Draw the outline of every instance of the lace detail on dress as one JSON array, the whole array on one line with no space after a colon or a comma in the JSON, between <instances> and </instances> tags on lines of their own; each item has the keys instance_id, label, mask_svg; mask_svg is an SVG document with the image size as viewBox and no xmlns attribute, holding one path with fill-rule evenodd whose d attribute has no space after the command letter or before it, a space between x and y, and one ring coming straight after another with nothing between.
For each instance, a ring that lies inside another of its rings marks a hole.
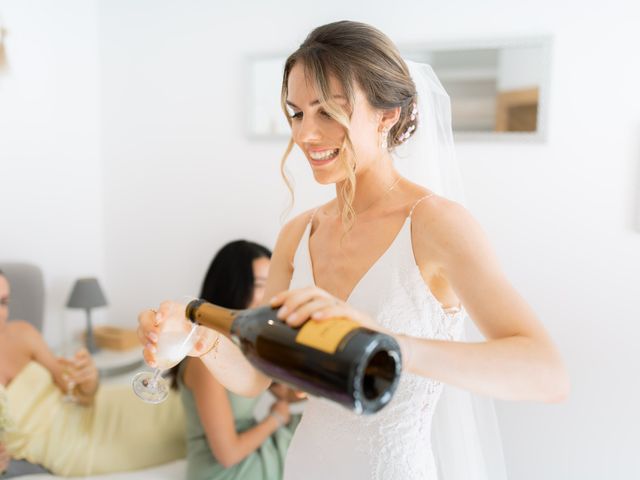
<instances>
[{"instance_id":1,"label":"lace detail on dress","mask_svg":"<svg viewBox=\"0 0 640 480\"><path fill-rule=\"evenodd\" d=\"M379 435L391 440L382 442L378 456L373 460L376 465L375 478L382 479L435 479L437 474L431 450L430 434L432 418L442 390L441 382L431 379L404 373L393 401L384 411L384 416L379 419L380 426ZM465 316L463 309L455 315L446 314L441 305L425 285L419 270L416 265L412 264L399 277L406 279L403 295L400 291L389 291L389 297L396 300L389 301L389 309L383 309L379 318L386 327L399 332L419 337L446 340L460 339ZM423 321L417 322L413 312ZM411 301L407 302L407 296Z\"/></svg>"},{"instance_id":2,"label":"lace detail on dress","mask_svg":"<svg viewBox=\"0 0 640 480\"><path fill-rule=\"evenodd\" d=\"M288 453L285 470L285 479L352 480L433 480L437 478L437 472L431 449L431 422L442 388L442 383L404 372L394 397L384 409L372 416L359 416L332 402L318 398L312 398L308 401L303 418L295 434ZM410 222L406 221L401 231L389 248L360 281L348 299L350 304L368 313L384 327L398 333L427 338L453 340L461 338L466 312L462 309L455 313L447 313L425 284L414 259L411 244ZM296 254L292 288L313 285L311 261L308 256L307 231Z\"/></svg>"}]
</instances>

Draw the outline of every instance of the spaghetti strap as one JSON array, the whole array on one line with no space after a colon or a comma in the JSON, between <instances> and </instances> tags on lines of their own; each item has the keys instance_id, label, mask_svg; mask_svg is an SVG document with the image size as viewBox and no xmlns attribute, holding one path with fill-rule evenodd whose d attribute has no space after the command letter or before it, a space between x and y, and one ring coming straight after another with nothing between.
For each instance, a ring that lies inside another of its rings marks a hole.
<instances>
[{"instance_id":1,"label":"spaghetti strap","mask_svg":"<svg viewBox=\"0 0 640 480\"><path fill-rule=\"evenodd\" d=\"M311 235L311 230L313 227L313 219L316 218L316 214L320 208L321 207L316 207L311 214L307 223L307 230L309 230L309 238Z\"/></svg>"},{"instance_id":2,"label":"spaghetti strap","mask_svg":"<svg viewBox=\"0 0 640 480\"><path fill-rule=\"evenodd\" d=\"M412 218L413 213L418 204L422 202L422 201L431 197L435 195L432 191L431 193L417 200L413 205L408 216L411 218Z\"/></svg>"},{"instance_id":3,"label":"spaghetti strap","mask_svg":"<svg viewBox=\"0 0 640 480\"><path fill-rule=\"evenodd\" d=\"M308 224L311 225L314 219L316 214L320 207L318 207L314 209L308 221Z\"/></svg>"}]
</instances>

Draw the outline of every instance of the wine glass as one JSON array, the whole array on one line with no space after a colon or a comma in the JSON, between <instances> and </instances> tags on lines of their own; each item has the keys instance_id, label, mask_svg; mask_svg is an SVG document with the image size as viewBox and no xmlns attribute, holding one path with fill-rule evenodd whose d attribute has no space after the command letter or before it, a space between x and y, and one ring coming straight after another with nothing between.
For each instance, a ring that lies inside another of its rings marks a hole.
<instances>
[{"instance_id":1,"label":"wine glass","mask_svg":"<svg viewBox=\"0 0 640 480\"><path fill-rule=\"evenodd\" d=\"M68 403L76 403L76 398L73 392L77 384L70 378L70 370L66 367L64 371L67 376L67 379L65 387L65 393L62 398L63 402Z\"/></svg>"},{"instance_id":2,"label":"wine glass","mask_svg":"<svg viewBox=\"0 0 640 480\"><path fill-rule=\"evenodd\" d=\"M143 371L136 374L132 380L132 387L135 394L145 402L155 404L163 402L167 397L170 389L169 382L162 377L162 373L178 364L191 352L198 341L210 334L206 328L192 323L185 318L185 306L181 303L173 303L170 311L161 325L156 346L156 368L152 371ZM189 301L194 297L188 297ZM182 301L188 299L183 297Z\"/></svg>"},{"instance_id":3,"label":"wine glass","mask_svg":"<svg viewBox=\"0 0 640 480\"><path fill-rule=\"evenodd\" d=\"M80 344L78 340L72 337L68 337L64 341L60 352L61 356L60 360L63 364L63 374L66 378L65 391L62 400L66 403L76 403L76 399L74 392L76 385L75 381L72 380L71 375L76 352L80 346Z\"/></svg>"}]
</instances>

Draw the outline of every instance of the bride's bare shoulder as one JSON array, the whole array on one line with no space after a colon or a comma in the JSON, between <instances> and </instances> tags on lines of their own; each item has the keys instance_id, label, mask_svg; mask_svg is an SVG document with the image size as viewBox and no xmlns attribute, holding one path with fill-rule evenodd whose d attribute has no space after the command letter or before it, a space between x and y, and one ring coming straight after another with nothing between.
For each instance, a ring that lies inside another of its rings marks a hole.
<instances>
[{"instance_id":1,"label":"bride's bare shoulder","mask_svg":"<svg viewBox=\"0 0 640 480\"><path fill-rule=\"evenodd\" d=\"M311 209L297 215L282 226L279 236L279 242L281 241L285 243L292 243L296 244L298 243L308 224L311 220L316 209Z\"/></svg>"},{"instance_id":2,"label":"bride's bare shoulder","mask_svg":"<svg viewBox=\"0 0 640 480\"><path fill-rule=\"evenodd\" d=\"M463 206L456 202L437 195L432 195L423 199L416 205L412 214L412 224L413 238L416 243L417 250L427 251L432 258L443 259L469 249L473 249L475 245L485 243L485 235L480 225L468 210Z\"/></svg>"},{"instance_id":3,"label":"bride's bare shoulder","mask_svg":"<svg viewBox=\"0 0 640 480\"><path fill-rule=\"evenodd\" d=\"M271 259L271 263L267 285L267 292L264 298L270 298L270 296L285 290L289 285L294 268L294 258L308 224L309 224L316 209L311 209L296 216L290 220L281 228Z\"/></svg>"},{"instance_id":4,"label":"bride's bare shoulder","mask_svg":"<svg viewBox=\"0 0 640 480\"><path fill-rule=\"evenodd\" d=\"M318 219L320 217L316 213L329 207L332 203L332 200L330 202L308 210L302 213L297 215L287 222L282 228L280 233L280 237L285 237L287 238L297 245L306 228L314 219ZM314 221L313 228L316 227L315 223Z\"/></svg>"},{"instance_id":5,"label":"bride's bare shoulder","mask_svg":"<svg viewBox=\"0 0 640 480\"><path fill-rule=\"evenodd\" d=\"M315 213L320 208L313 208L297 215L290 220L281 228L274 252L275 257L285 257L290 264L306 229L313 218Z\"/></svg>"}]
</instances>

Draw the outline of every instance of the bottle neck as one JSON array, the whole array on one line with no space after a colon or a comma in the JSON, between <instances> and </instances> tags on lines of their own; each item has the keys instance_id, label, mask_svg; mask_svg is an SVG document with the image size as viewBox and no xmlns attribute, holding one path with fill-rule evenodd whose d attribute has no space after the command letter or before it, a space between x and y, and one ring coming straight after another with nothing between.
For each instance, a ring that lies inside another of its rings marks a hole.
<instances>
[{"instance_id":1,"label":"bottle neck","mask_svg":"<svg viewBox=\"0 0 640 480\"><path fill-rule=\"evenodd\" d=\"M233 323L237 315L238 311L232 310L209 303L203 300L194 300L187 305L186 310L186 317L193 322L215 330L226 335L230 335Z\"/></svg>"}]
</instances>

